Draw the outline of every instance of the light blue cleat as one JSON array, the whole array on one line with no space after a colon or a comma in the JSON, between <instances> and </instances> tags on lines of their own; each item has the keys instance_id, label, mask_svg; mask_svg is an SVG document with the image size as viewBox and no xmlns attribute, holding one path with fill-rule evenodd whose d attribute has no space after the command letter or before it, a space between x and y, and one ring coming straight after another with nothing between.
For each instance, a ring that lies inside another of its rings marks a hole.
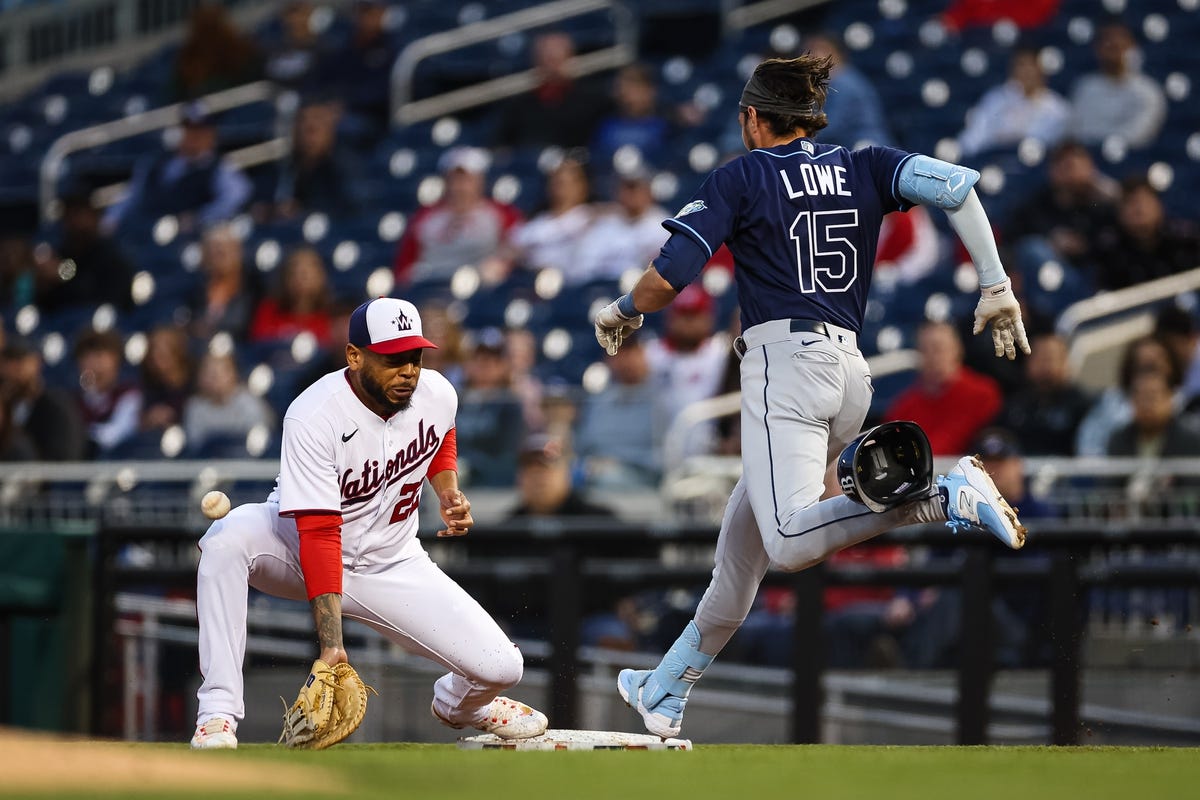
<instances>
[{"instance_id":1,"label":"light blue cleat","mask_svg":"<svg viewBox=\"0 0 1200 800\"><path fill-rule=\"evenodd\" d=\"M647 731L664 738L675 737L680 733L685 705L691 688L714 658L698 651L700 634L693 620L686 627L655 670L623 670L618 674L617 687L622 699L641 714Z\"/></svg>"},{"instance_id":2,"label":"light blue cleat","mask_svg":"<svg viewBox=\"0 0 1200 800\"><path fill-rule=\"evenodd\" d=\"M957 533L973 527L981 528L991 533L1012 549L1020 549L1025 543L1026 529L1020 522L1016 512L1003 497L977 457L968 456L960 459L954 468L946 475L937 477L937 487L947 518L946 526Z\"/></svg>"}]
</instances>

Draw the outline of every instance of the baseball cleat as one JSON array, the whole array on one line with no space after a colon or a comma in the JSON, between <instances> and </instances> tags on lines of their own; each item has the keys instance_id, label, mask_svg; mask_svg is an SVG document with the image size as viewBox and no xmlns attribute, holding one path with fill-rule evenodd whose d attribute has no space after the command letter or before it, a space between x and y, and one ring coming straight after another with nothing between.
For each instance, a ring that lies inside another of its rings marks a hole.
<instances>
[{"instance_id":1,"label":"baseball cleat","mask_svg":"<svg viewBox=\"0 0 1200 800\"><path fill-rule=\"evenodd\" d=\"M647 730L665 739L676 737L680 733L684 708L687 698L663 693L654 677L654 671L625 669L620 671L617 681L618 692L626 703L640 714ZM651 703L650 707L646 707L646 699L656 697Z\"/></svg>"},{"instance_id":2,"label":"baseball cleat","mask_svg":"<svg viewBox=\"0 0 1200 800\"><path fill-rule=\"evenodd\" d=\"M1026 529L1020 522L1016 512L1003 497L977 457L968 456L961 458L948 474L937 478L938 491L947 515L946 526L956 533L971 527L981 528L991 533L1012 549L1020 549L1025 543Z\"/></svg>"},{"instance_id":3,"label":"baseball cleat","mask_svg":"<svg viewBox=\"0 0 1200 800\"><path fill-rule=\"evenodd\" d=\"M485 719L472 727L505 739L523 739L541 735L545 732L548 726L547 717L541 712L523 703L504 697L497 697L487 706ZM451 723L440 715L431 704L431 712L436 719L451 728L460 729L464 726Z\"/></svg>"},{"instance_id":4,"label":"baseball cleat","mask_svg":"<svg viewBox=\"0 0 1200 800\"><path fill-rule=\"evenodd\" d=\"M219 716L214 716L197 725L196 730L189 745L194 749L236 749L238 744L232 724L229 720Z\"/></svg>"}]
</instances>

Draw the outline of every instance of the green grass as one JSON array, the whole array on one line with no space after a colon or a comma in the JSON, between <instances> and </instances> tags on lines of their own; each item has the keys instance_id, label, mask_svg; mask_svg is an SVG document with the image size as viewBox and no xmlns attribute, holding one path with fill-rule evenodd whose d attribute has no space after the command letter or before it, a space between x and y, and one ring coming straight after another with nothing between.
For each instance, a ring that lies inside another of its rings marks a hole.
<instances>
[{"instance_id":1,"label":"green grass","mask_svg":"<svg viewBox=\"0 0 1200 800\"><path fill-rule=\"evenodd\" d=\"M272 746L244 746L237 751L194 753L196 759L311 765L327 768L335 780L296 797L375 799L557 800L561 798L628 800L651 798L658 800L763 800L767 798L901 800L1063 800L1069 798L1128 800L1160 800L1200 796L1200 753L1190 749L1138 748L767 746L698 746L694 752L566 752L532 753L457 750L451 745L345 745L321 752L286 751ZM170 797L199 797L238 800L244 795L219 792L188 794L183 791ZM128 745L145 749L182 749L177 745ZM260 800L262 792L243 796ZM88 797L109 797L89 792Z\"/></svg>"}]
</instances>

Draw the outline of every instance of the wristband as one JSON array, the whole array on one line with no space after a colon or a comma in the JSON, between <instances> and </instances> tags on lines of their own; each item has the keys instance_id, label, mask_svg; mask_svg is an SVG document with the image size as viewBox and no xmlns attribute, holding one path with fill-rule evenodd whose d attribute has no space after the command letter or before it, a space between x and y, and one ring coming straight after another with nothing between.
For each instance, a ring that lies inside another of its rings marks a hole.
<instances>
[{"instance_id":1,"label":"wristband","mask_svg":"<svg viewBox=\"0 0 1200 800\"><path fill-rule=\"evenodd\" d=\"M637 310L632 297L632 292L624 295L616 301L616 309L625 319L632 319L636 317L641 313Z\"/></svg>"}]
</instances>

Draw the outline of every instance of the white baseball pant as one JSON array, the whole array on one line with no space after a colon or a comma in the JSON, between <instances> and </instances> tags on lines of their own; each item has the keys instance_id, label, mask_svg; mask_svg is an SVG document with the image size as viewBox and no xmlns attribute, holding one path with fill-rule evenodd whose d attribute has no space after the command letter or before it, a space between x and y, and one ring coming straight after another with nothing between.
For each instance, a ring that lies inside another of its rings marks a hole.
<instances>
[{"instance_id":1,"label":"white baseball pant","mask_svg":"<svg viewBox=\"0 0 1200 800\"><path fill-rule=\"evenodd\" d=\"M828 336L808 330L792 331L789 319L755 325L743 333L745 348L740 367L742 400L741 419L743 473L727 504L719 536L711 582L694 615L701 637L700 652L714 656L724 647L750 611L762 579L771 566L791 572L811 567L839 550L903 525L945 520L936 498L911 502L878 514L842 495L821 501L829 453L838 451L859 434L873 397L869 369L852 331L827 324Z\"/></svg>"},{"instance_id":2,"label":"white baseball pant","mask_svg":"<svg viewBox=\"0 0 1200 800\"><path fill-rule=\"evenodd\" d=\"M343 616L367 624L410 653L426 657L450 670L434 684L434 708L442 718L456 725L471 726L483 719L487 705L502 691L519 683L523 672L522 654L481 606L433 563L425 552L415 547L413 556L372 572L343 571ZM304 601L307 597L298 555L299 542L294 519L279 517L276 503L244 504L212 524L200 541L201 554L197 584L197 608L199 623L199 656L203 682L198 692L198 724L216 714L228 718L236 725L245 715L242 670L246 640L248 590L251 586L273 596Z\"/></svg>"}]
</instances>

